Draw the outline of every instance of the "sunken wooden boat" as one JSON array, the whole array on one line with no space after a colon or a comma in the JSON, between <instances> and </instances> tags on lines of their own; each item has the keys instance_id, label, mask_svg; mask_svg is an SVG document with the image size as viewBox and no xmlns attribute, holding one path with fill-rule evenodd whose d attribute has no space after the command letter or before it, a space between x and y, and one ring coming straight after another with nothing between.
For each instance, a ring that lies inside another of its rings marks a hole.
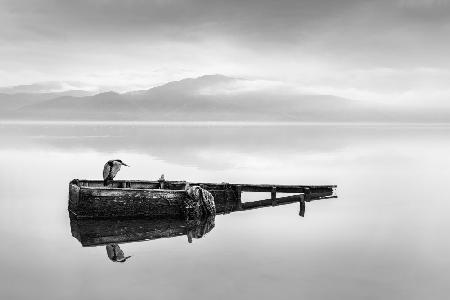
<instances>
[{"instance_id":1,"label":"sunken wooden boat","mask_svg":"<svg viewBox=\"0 0 450 300\"><path fill-rule=\"evenodd\" d=\"M272 206L300 202L300 216L304 215L306 202L322 199L333 198L336 186L332 185L309 186L303 185L267 185L219 183L200 183L181 181L168 181L161 179L157 181L125 180L117 180L105 187L102 180L85 180L73 179L69 185L69 202L68 209L75 218L125 218L148 217L183 218L184 211L183 207L187 194L185 190L187 183L191 186L197 185L211 192L214 197L217 214L225 214L233 211L246 210L261 207ZM250 202L241 202L242 192L263 192L270 193L271 197L268 199ZM289 193L294 195L277 198L277 193Z\"/></svg>"}]
</instances>

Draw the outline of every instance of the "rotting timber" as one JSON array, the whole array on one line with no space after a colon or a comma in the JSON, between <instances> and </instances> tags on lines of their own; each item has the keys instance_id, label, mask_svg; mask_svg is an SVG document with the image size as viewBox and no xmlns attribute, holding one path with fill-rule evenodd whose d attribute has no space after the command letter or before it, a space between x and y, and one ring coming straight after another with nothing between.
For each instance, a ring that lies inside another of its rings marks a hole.
<instances>
[{"instance_id":1,"label":"rotting timber","mask_svg":"<svg viewBox=\"0 0 450 300\"><path fill-rule=\"evenodd\" d=\"M187 184L192 186L197 185L209 191L214 197L217 214L221 214L269 206L275 206L299 202L300 206L299 214L304 217L306 202L334 197L334 190L337 186L331 185L310 186L304 185L269 185L217 183L199 183L180 181L168 181L161 179L157 181L125 180L117 180L105 187L102 180L85 180L73 179L69 185L69 203L68 208L71 214L77 219L86 218L128 218L149 217L180 218L184 217L183 203L187 196L185 189ZM267 192L271 194L271 198L252 202L241 202L242 192ZM276 197L280 193L295 193L295 195L283 197Z\"/></svg>"}]
</instances>

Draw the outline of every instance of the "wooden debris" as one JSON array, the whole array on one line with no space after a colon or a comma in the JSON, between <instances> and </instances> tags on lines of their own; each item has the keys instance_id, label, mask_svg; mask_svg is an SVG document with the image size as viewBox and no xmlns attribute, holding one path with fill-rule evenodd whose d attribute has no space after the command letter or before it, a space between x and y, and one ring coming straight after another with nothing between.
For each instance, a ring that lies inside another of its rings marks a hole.
<instances>
[{"instance_id":1,"label":"wooden debris","mask_svg":"<svg viewBox=\"0 0 450 300\"><path fill-rule=\"evenodd\" d=\"M114 181L108 187L103 186L103 180L72 180L69 185L69 211L79 218L123 218L146 217L167 217L184 218L184 205L187 195L185 188L188 183L183 181L166 181L162 175L159 181L142 181L122 180ZM221 214L237 211L269 206L274 206L297 202L301 204L300 215L304 215L305 207L305 202L334 197L333 193L336 186L329 185L317 186L291 185L266 185L244 184L214 183L189 183L192 186L197 185L211 193L214 198L216 213ZM242 192L267 192L271 194L271 199L250 202L242 202ZM298 195L277 198L278 193L295 193Z\"/></svg>"}]
</instances>

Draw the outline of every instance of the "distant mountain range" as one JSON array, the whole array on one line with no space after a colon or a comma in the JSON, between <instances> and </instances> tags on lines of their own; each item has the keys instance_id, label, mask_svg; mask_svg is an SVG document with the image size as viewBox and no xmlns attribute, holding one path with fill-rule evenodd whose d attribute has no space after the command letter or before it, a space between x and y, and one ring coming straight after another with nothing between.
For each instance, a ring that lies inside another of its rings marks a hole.
<instances>
[{"instance_id":1,"label":"distant mountain range","mask_svg":"<svg viewBox=\"0 0 450 300\"><path fill-rule=\"evenodd\" d=\"M236 90L246 80L218 75L208 75L200 77L171 82L154 88L124 93L106 92L93 95L89 91L75 90L49 93L31 92L17 92L0 89L0 120L53 120L138 121L241 121L328 122L450 122L450 111L432 109L422 110L375 105L329 95L302 94L262 89Z\"/></svg>"}]
</instances>

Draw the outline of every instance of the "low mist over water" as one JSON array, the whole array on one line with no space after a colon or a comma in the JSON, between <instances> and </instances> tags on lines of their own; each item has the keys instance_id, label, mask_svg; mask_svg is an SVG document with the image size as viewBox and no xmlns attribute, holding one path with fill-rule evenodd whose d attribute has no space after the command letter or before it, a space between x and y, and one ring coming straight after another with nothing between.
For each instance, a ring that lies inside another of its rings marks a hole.
<instances>
[{"instance_id":1,"label":"low mist over water","mask_svg":"<svg viewBox=\"0 0 450 300\"><path fill-rule=\"evenodd\" d=\"M0 223L0 264L0 299L89 299L98 297L110 299L187 299L292 299L302 297L309 299L444 299L449 290L446 281L450 274L448 231L450 224L447 216L450 205L446 196L450 167L450 129L446 126L367 126L351 125L329 126L238 126L171 125L103 124L4 124L0 125L0 209L3 213ZM156 180L164 173L166 180L181 180L205 182L336 185L338 198L308 203L305 219L298 216L299 203L217 216L214 229L202 238L189 243L187 236L124 244L119 247L130 258L122 264L112 263L104 246L84 248L72 235L67 205L69 181L75 178L101 179L104 162L114 158L122 159L133 167L121 169L116 179Z\"/></svg>"}]
</instances>

